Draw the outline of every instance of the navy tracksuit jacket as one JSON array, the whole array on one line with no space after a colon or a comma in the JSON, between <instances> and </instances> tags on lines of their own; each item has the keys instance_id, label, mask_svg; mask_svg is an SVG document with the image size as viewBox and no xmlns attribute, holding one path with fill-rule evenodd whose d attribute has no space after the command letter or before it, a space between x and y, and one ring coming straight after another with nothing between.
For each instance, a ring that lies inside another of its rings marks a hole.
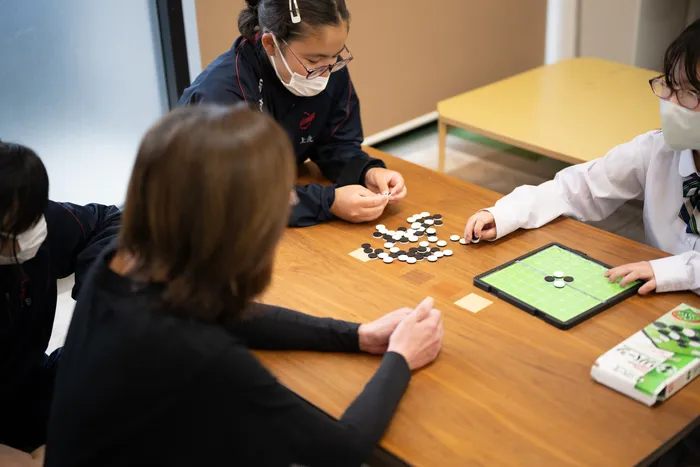
<instances>
[{"instance_id":1,"label":"navy tracksuit jacket","mask_svg":"<svg viewBox=\"0 0 700 467\"><path fill-rule=\"evenodd\" d=\"M52 332L57 300L57 279L75 274L74 299L77 294L85 275L93 261L116 236L120 225L120 211L116 207L93 204L82 206L65 203L49 202L45 215L48 233L47 237L34 258L19 265L0 265L0 386L0 444L7 444L23 450L32 450L44 443L46 425L56 367L57 354L47 358L45 353Z\"/></svg>"},{"instance_id":2,"label":"navy tracksuit jacket","mask_svg":"<svg viewBox=\"0 0 700 467\"><path fill-rule=\"evenodd\" d=\"M205 69L184 93L180 100L180 105L202 103L232 104L245 101L255 108L268 113L287 131L293 143L299 166L309 158L318 165L322 172L334 185L328 186L314 184L296 188L299 202L292 211L289 225L300 227L308 226L332 219L330 208L334 200L335 187L356 184L364 185L365 172L373 167L386 167L381 160L371 158L361 148L363 137L360 115L360 106L347 68L331 74L326 90L314 97L298 97L289 92L279 80L260 41L253 42L240 36L230 50L221 55Z\"/></svg>"}]
</instances>

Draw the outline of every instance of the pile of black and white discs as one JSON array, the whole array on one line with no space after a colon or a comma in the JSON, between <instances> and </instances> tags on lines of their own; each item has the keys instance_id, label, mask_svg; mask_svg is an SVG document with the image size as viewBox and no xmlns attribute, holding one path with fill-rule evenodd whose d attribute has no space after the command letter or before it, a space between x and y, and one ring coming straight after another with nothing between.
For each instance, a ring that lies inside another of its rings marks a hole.
<instances>
[{"instance_id":1,"label":"pile of black and white discs","mask_svg":"<svg viewBox=\"0 0 700 467\"><path fill-rule=\"evenodd\" d=\"M553 283L554 287L559 288L563 288L568 283L574 282L574 278L571 276L566 276L563 272L559 271L555 271L551 276L545 276L544 280L549 283Z\"/></svg>"},{"instance_id":2,"label":"pile of black and white discs","mask_svg":"<svg viewBox=\"0 0 700 467\"><path fill-rule=\"evenodd\" d=\"M433 263L442 258L453 256L453 251L447 247L448 242L439 238L437 230L443 224L442 215L438 214L431 215L428 211L407 218L408 227L402 226L392 231L382 224L377 225L372 235L375 240L383 242L381 246L376 248L369 243L362 244L362 249L371 260L379 259L388 265L396 261L412 264L426 260ZM459 235L451 235L449 238L451 242L466 245L467 241Z\"/></svg>"}]
</instances>

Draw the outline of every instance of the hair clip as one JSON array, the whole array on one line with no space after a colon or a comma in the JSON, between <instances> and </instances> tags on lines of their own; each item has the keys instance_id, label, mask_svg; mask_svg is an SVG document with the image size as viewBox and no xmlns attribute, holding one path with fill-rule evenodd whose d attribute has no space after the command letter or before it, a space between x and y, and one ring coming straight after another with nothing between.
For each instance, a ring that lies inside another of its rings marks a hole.
<instances>
[{"instance_id":1,"label":"hair clip","mask_svg":"<svg viewBox=\"0 0 700 467\"><path fill-rule=\"evenodd\" d=\"M297 24L301 22L301 17L299 8L297 2L297 0L289 0L289 8L292 21L292 23ZM296 10L296 15L295 12L295 8Z\"/></svg>"}]
</instances>

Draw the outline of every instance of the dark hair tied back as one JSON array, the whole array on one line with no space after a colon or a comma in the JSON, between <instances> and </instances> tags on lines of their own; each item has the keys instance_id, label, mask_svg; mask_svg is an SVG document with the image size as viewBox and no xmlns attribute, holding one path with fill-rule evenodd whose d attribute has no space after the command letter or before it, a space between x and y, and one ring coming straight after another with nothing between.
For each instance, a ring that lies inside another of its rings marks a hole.
<instances>
[{"instance_id":1,"label":"dark hair tied back","mask_svg":"<svg viewBox=\"0 0 700 467\"><path fill-rule=\"evenodd\" d=\"M238 19L238 27L241 34L246 37L252 40L256 33L259 27L258 12L258 5L260 0L246 0L246 7L240 13Z\"/></svg>"}]
</instances>

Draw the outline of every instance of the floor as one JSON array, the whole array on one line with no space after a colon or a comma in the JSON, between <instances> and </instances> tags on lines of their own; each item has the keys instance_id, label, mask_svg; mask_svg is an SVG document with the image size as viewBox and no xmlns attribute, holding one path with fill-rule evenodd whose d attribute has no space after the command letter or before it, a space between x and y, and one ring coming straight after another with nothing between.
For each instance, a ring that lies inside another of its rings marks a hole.
<instances>
[{"instance_id":1,"label":"floor","mask_svg":"<svg viewBox=\"0 0 700 467\"><path fill-rule=\"evenodd\" d=\"M455 128L448 136L447 145L446 172L450 175L506 195L516 187L523 184L539 184L554 177L557 172L568 166L568 164L490 140ZM437 140L437 126L432 124L378 145L379 149L420 165L437 170L438 149ZM596 225L601 228L638 241L644 241L642 222L641 203L627 203L612 218ZM47 353L63 345L75 304L71 297L72 277L59 282L59 292L56 316L51 340Z\"/></svg>"},{"instance_id":2,"label":"floor","mask_svg":"<svg viewBox=\"0 0 700 467\"><path fill-rule=\"evenodd\" d=\"M450 175L503 194L509 193L518 186L525 184L536 185L553 178L557 172L569 166L569 164L488 139L479 135L458 129L451 129L448 135L446 149L446 172ZM396 156L417 164L436 170L438 163L438 133L436 124L430 124L414 131L377 145L377 148ZM601 222L589 223L600 228L640 242L644 242L644 234L642 220L642 202L634 201L625 204L611 217Z\"/></svg>"}]
</instances>

